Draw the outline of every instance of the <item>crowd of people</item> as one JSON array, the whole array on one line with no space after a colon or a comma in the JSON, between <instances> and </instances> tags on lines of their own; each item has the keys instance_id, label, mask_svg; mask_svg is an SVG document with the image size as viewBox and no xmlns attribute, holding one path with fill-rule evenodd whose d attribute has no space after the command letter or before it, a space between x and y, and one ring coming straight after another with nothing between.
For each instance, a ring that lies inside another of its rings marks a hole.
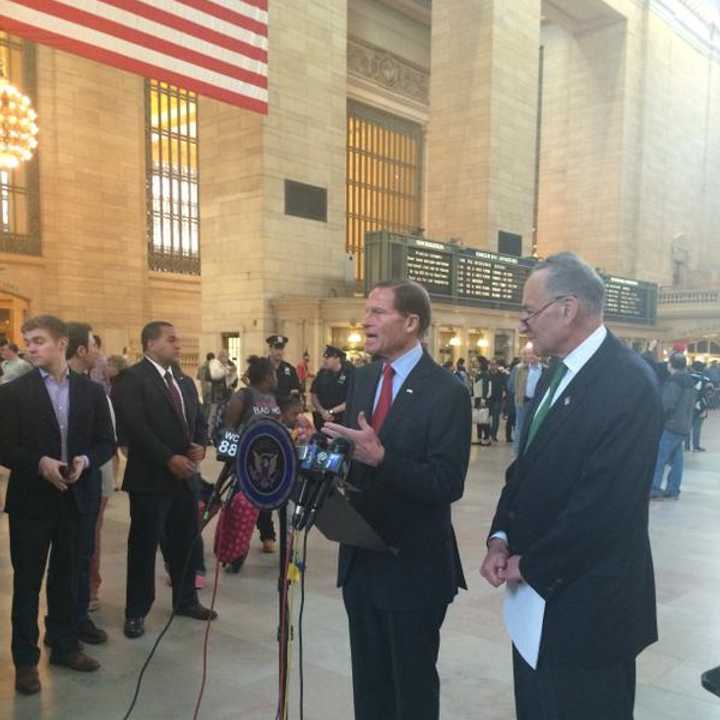
<instances>
[{"instance_id":1,"label":"crowd of people","mask_svg":"<svg viewBox=\"0 0 720 720\"><path fill-rule=\"evenodd\" d=\"M679 497L684 451L702 452L701 426L717 399L718 366L688 365L685 353L673 352L665 363L631 351L603 325L604 285L595 272L573 254L563 253L538 264L526 284L520 323L530 342L513 362L483 359L470 371L463 359L442 369L432 360L423 341L432 316L428 294L417 283L381 283L368 296L365 314L366 350L376 361L354 368L342 349L328 344L318 374L311 373L307 353L297 368L283 359L287 336L270 335L267 356L250 356L242 372L225 350L208 354L193 380L180 367L180 340L173 324L153 320L141 330L142 359L130 367L125 356L103 356L101 340L88 324L45 315L27 319L22 328L27 358L9 343L2 344L0 463L10 469L6 500L13 570L12 649L18 693L39 693L39 591L47 570L48 607L43 638L53 664L88 673L101 667L83 648L109 640L90 615L101 605L101 539L104 511L115 488L119 449L126 460L122 488L130 497L124 632L129 640L141 637L155 598L156 556L159 548L167 570L175 615L202 621L215 621L218 613L199 602L205 563L199 523L212 489L199 469L208 449L226 428L240 429L257 417L276 419L301 441L314 431L304 413L310 407L316 431L353 440L349 501L395 552L385 554L341 545L338 577L349 619L356 718L438 719L440 687L436 669L441 627L448 607L465 582L449 507L462 496L474 429L481 446L498 442L502 419L515 455L494 515L481 574L491 585L528 586L536 597L519 603L527 633L537 628L535 651L518 642L514 650L515 696L519 720L556 717L632 718L636 655L657 638L652 564L647 529L647 499ZM271 512L257 512L239 493L225 509L217 530L227 572L239 573L247 555L252 526L257 525L263 552L274 553L277 536ZM549 696L562 712L538 714ZM238 534L251 516L250 534Z\"/></svg>"}]
</instances>

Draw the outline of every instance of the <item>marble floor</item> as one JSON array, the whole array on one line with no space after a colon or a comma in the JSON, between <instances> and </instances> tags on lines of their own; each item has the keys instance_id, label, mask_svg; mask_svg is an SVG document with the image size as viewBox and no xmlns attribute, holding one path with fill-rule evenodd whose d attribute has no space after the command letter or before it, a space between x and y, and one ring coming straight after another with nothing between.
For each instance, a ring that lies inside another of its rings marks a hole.
<instances>
[{"instance_id":1,"label":"marble floor","mask_svg":"<svg viewBox=\"0 0 720 720\"><path fill-rule=\"evenodd\" d=\"M657 578L660 641L639 657L636 720L720 720L720 700L701 688L700 673L720 662L720 419L715 416L705 426L706 453L686 454L686 472L681 501L654 503L651 508L651 528ZM48 666L45 652L39 666L44 691L31 698L15 696L9 648L9 625L11 574L7 543L6 515L0 523L0 720L121 720L129 704L139 670L169 612L170 592L158 571L158 599L147 621L148 632L141 640L129 641L122 634L125 562L128 510L125 494L117 493L111 498L104 534L102 609L95 614L95 621L109 632L110 643L90 651L102 664L102 670L90 676ZM452 606L445 622L439 671L442 679L442 716L443 720L513 720L510 646L501 623L501 594L482 581L477 570L483 555L484 541L510 452L505 445L490 448L474 447L464 499L455 506L454 518L470 588ZM241 575L221 575L217 606L220 616L210 635L209 680L199 717L217 720L272 720L275 716L276 688L276 557L261 554L256 540ZM351 680L346 622L341 600L334 586L335 548L316 533L310 534L304 631L305 661L305 719L326 720L352 717ZM161 644L149 668L133 719L191 718L201 676L204 624L178 617ZM296 661L290 718L299 718ZM217 466L206 460L205 475L212 479ZM209 603L210 589L204 589L201 597Z\"/></svg>"}]
</instances>

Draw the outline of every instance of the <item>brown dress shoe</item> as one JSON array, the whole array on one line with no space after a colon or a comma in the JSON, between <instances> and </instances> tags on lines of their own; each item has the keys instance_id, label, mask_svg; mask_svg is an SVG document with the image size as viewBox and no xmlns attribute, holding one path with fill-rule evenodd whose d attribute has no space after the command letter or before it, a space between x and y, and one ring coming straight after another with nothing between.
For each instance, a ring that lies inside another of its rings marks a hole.
<instances>
[{"instance_id":1,"label":"brown dress shoe","mask_svg":"<svg viewBox=\"0 0 720 720\"><path fill-rule=\"evenodd\" d=\"M262 552L267 554L271 554L276 552L276 548L275 541L271 540L264 540L262 543Z\"/></svg>"},{"instance_id":2,"label":"brown dress shoe","mask_svg":"<svg viewBox=\"0 0 720 720\"><path fill-rule=\"evenodd\" d=\"M21 666L16 668L16 676L15 687L16 691L24 695L31 695L36 694L41 691L41 686L36 666Z\"/></svg>"},{"instance_id":3,"label":"brown dress shoe","mask_svg":"<svg viewBox=\"0 0 720 720\"><path fill-rule=\"evenodd\" d=\"M100 663L79 650L69 654L60 656L53 654L50 658L50 664L62 666L81 672L94 672L100 668Z\"/></svg>"}]
</instances>

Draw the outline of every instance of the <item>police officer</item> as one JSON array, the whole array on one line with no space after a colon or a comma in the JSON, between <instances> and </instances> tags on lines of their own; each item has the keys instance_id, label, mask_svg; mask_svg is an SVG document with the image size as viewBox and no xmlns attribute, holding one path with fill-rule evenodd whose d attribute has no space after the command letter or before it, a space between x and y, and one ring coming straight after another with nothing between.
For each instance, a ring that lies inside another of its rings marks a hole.
<instances>
[{"instance_id":1,"label":"police officer","mask_svg":"<svg viewBox=\"0 0 720 720\"><path fill-rule=\"evenodd\" d=\"M301 387L297 373L294 367L289 363L283 360L283 356L284 348L288 341L287 337L279 335L272 335L265 339L270 349L269 354L269 359L275 368L277 377L277 386L275 392L277 397L299 396Z\"/></svg>"},{"instance_id":2,"label":"police officer","mask_svg":"<svg viewBox=\"0 0 720 720\"><path fill-rule=\"evenodd\" d=\"M328 345L323 355L323 367L318 373L311 386L311 400L314 411L313 416L316 429L320 430L326 421L342 423L352 366L346 363L346 355L340 348Z\"/></svg>"}]
</instances>

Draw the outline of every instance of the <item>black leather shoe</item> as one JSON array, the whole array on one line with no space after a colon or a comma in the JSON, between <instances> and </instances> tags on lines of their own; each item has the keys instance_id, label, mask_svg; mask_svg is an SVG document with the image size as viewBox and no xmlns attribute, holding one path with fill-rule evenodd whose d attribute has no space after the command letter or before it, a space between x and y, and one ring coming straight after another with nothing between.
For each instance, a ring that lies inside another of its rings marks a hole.
<instances>
[{"instance_id":1,"label":"black leather shoe","mask_svg":"<svg viewBox=\"0 0 720 720\"><path fill-rule=\"evenodd\" d=\"M178 616L188 617L202 621L215 620L218 616L217 612L206 607L199 603L179 609L174 613Z\"/></svg>"},{"instance_id":2,"label":"black leather shoe","mask_svg":"<svg viewBox=\"0 0 720 720\"><path fill-rule=\"evenodd\" d=\"M32 695L40 692L41 686L36 666L18 666L16 670L15 690L19 693L25 695Z\"/></svg>"},{"instance_id":3,"label":"black leather shoe","mask_svg":"<svg viewBox=\"0 0 720 720\"><path fill-rule=\"evenodd\" d=\"M144 622L144 618L128 618L125 622L123 631L126 637L130 639L135 639L140 637L145 634Z\"/></svg>"},{"instance_id":4,"label":"black leather shoe","mask_svg":"<svg viewBox=\"0 0 720 720\"><path fill-rule=\"evenodd\" d=\"M102 644L107 642L108 636L106 632L95 625L92 620L88 619L79 626L77 635L79 640L87 644L96 645Z\"/></svg>"},{"instance_id":5,"label":"black leather shoe","mask_svg":"<svg viewBox=\"0 0 720 720\"><path fill-rule=\"evenodd\" d=\"M100 663L78 650L66 655L58 656L53 653L50 658L49 664L66 667L73 670L81 672L94 672L100 668Z\"/></svg>"}]
</instances>

